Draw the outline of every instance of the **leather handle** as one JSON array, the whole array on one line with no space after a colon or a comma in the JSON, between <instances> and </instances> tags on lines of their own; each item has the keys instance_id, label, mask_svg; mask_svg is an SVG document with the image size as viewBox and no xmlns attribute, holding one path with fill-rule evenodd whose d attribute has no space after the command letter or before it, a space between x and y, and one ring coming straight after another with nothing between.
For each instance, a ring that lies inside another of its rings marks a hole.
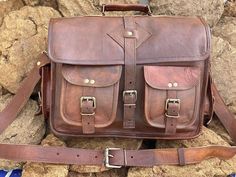
<instances>
[{"instance_id":1,"label":"leather handle","mask_svg":"<svg viewBox=\"0 0 236 177\"><path fill-rule=\"evenodd\" d=\"M138 11L143 12L149 15L153 14L152 13L150 9L150 6L149 5L141 4L103 4L101 10L103 15L105 16L105 12L108 11Z\"/></svg>"}]
</instances>

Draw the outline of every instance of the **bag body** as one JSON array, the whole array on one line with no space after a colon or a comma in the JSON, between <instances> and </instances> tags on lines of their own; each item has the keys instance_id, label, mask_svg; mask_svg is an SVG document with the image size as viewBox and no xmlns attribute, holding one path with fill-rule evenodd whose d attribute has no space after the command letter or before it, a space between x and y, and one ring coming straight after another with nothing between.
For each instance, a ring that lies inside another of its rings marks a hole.
<instances>
[{"instance_id":1,"label":"bag body","mask_svg":"<svg viewBox=\"0 0 236 177\"><path fill-rule=\"evenodd\" d=\"M42 95L40 105L45 118L49 118L51 129L57 135L63 137L118 137L164 139L187 139L197 137L201 131L203 124L207 125L212 120L213 114L217 116L235 143L236 141L236 120L225 104L214 84L210 75L210 29L200 17L164 17L140 16L106 17L93 16L95 17L82 17L51 19L49 28L48 54L42 53L36 65L24 80L21 86L8 105L0 114L0 134L4 131L15 119L28 100L38 82L41 81L41 89ZM105 166L107 168L120 168L124 166L132 166L149 167L159 165L184 165L197 163L210 158L217 157L222 160L226 160L236 155L236 146L220 146L216 145L200 147L180 148L130 150L119 148L108 147L102 150L97 150L61 147L44 147L36 145L26 145L0 144L0 158L10 160L64 164L91 165ZM102 12L115 10L124 11L135 10L151 15L149 6L138 4L102 5Z\"/></svg>"},{"instance_id":2,"label":"bag body","mask_svg":"<svg viewBox=\"0 0 236 177\"><path fill-rule=\"evenodd\" d=\"M201 18L195 17L152 17L148 16L108 17L93 17L60 18L51 20L49 27L48 55L51 61L51 68L44 68L42 72L43 113L50 118L50 127L57 136L109 137L117 137L171 139L187 139L195 137L201 132L204 117L209 71L210 47L210 33L209 28Z\"/></svg>"}]
</instances>

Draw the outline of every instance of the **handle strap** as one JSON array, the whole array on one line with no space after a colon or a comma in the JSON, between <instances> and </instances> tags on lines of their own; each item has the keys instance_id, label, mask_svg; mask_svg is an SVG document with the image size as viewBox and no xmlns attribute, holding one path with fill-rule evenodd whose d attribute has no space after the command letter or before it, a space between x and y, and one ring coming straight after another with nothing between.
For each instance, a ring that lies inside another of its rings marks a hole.
<instances>
[{"instance_id":1,"label":"handle strap","mask_svg":"<svg viewBox=\"0 0 236 177\"><path fill-rule=\"evenodd\" d=\"M204 160L215 157L224 160L231 158L236 155L236 146L227 147L223 146L211 146L187 148L152 149L144 150L129 150L113 148L108 148L104 150L95 150L59 147L44 147L37 145L24 145L0 144L0 158L5 159L19 161L44 162L44 163L63 164L92 165L104 165L109 168L119 168L122 166L140 166L145 167L161 165L182 165L198 163ZM4 131L7 126L13 121L15 120L17 115L23 107L30 96L35 86L40 79L40 68L50 63L48 57L44 54L42 54L37 66L33 68L28 77L24 81L17 93L7 107L0 114L0 132ZM215 87L215 85L212 85L215 98L215 106L214 108L215 112L235 142L236 142L236 131L234 131L234 127L236 127L236 120L231 112L227 108Z\"/></svg>"}]
</instances>

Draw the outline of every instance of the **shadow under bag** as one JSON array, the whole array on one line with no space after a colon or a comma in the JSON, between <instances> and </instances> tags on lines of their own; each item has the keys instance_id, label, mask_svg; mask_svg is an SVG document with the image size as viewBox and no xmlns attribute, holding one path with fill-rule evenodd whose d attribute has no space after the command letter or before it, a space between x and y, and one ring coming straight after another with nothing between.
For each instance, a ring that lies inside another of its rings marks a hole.
<instances>
[{"instance_id":1,"label":"shadow under bag","mask_svg":"<svg viewBox=\"0 0 236 177\"><path fill-rule=\"evenodd\" d=\"M152 139L166 139L170 140L195 138L200 134L204 123L209 124L215 112L233 140L236 142L236 121L225 105L210 77L210 29L203 19L198 17L184 17L152 16L148 5L103 5L102 12L118 10L122 11L135 10L145 12L150 16L129 16L119 17L97 16L51 19L49 27L48 46L48 54L44 53L40 56L36 66L31 71L8 106L0 114L0 132L4 131L10 123L14 120L29 98L36 84L41 80L41 111L50 123L50 127L54 134L61 137L118 137ZM217 157L221 159L228 159L236 155L236 147L212 146L185 148L130 150L109 147L103 150L95 150L59 147L43 147L35 145L20 145L0 144L0 158L21 161L32 161L50 163L88 165L103 165L109 168L118 168L125 166L181 165L197 163L212 157Z\"/></svg>"}]
</instances>

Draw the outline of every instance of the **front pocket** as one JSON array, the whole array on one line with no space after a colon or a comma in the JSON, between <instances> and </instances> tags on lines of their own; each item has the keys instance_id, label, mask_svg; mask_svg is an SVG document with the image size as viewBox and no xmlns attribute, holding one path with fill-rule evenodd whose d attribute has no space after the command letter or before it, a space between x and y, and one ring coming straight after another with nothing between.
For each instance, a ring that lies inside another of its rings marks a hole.
<instances>
[{"instance_id":1,"label":"front pocket","mask_svg":"<svg viewBox=\"0 0 236 177\"><path fill-rule=\"evenodd\" d=\"M119 81L121 76L122 66L80 66L62 65L62 87L60 101L60 113L63 120L67 123L71 125L78 126L82 126L82 120L80 104L82 99L93 99L95 108L94 114L95 120L95 127L105 127L111 124L114 120L116 116L118 100L119 86Z\"/></svg>"},{"instance_id":2,"label":"front pocket","mask_svg":"<svg viewBox=\"0 0 236 177\"><path fill-rule=\"evenodd\" d=\"M196 67L156 66L144 66L145 88L145 116L146 120L151 126L159 128L165 128L166 124L167 117L176 119L176 129L186 129L192 125L197 121L199 115L200 99L200 69ZM173 118L168 111L168 107L170 103L173 107L175 106L174 114Z\"/></svg>"}]
</instances>

